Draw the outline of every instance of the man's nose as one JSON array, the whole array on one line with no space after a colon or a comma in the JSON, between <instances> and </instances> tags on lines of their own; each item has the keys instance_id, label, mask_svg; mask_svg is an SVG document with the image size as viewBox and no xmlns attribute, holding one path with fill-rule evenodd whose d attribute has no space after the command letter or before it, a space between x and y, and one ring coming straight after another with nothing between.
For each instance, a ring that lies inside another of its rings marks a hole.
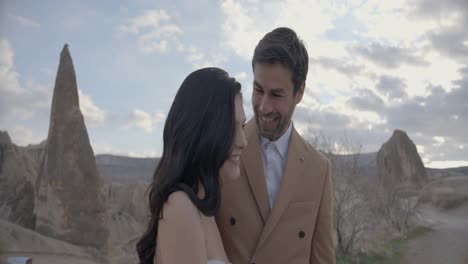
<instances>
[{"instance_id":1,"label":"man's nose","mask_svg":"<svg viewBox=\"0 0 468 264\"><path fill-rule=\"evenodd\" d=\"M261 99L259 106L259 111L263 114L267 114L273 112L272 103L268 96L263 96Z\"/></svg>"}]
</instances>

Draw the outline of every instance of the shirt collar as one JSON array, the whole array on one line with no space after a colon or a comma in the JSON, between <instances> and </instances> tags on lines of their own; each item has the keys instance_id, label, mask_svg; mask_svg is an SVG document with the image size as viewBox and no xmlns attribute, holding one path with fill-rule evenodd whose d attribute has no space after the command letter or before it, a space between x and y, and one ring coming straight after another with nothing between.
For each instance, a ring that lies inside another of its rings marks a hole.
<instances>
[{"instance_id":1,"label":"shirt collar","mask_svg":"<svg viewBox=\"0 0 468 264\"><path fill-rule=\"evenodd\" d=\"M263 149L265 149L268 145L269 144L274 143L276 146L283 160L286 157L291 135L292 129L292 121L289 122L288 128L284 134L279 138L275 141L271 141L265 137L261 136L261 144Z\"/></svg>"}]
</instances>

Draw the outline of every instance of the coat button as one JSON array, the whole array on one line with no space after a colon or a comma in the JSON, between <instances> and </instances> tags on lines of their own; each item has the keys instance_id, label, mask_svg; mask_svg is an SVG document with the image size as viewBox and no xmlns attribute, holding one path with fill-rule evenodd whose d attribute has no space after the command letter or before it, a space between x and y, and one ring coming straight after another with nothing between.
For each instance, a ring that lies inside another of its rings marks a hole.
<instances>
[{"instance_id":1,"label":"coat button","mask_svg":"<svg viewBox=\"0 0 468 264\"><path fill-rule=\"evenodd\" d=\"M232 216L229 220L230 223L233 227L236 223L236 219L233 217Z\"/></svg>"},{"instance_id":2,"label":"coat button","mask_svg":"<svg viewBox=\"0 0 468 264\"><path fill-rule=\"evenodd\" d=\"M305 232L301 230L298 234L299 238L304 238L305 236Z\"/></svg>"}]
</instances>

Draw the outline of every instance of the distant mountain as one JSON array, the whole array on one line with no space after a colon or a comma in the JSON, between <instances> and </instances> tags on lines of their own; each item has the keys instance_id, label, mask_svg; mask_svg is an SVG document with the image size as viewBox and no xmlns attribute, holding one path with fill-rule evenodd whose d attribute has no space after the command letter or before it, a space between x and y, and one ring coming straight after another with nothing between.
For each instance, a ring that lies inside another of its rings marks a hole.
<instances>
[{"instance_id":1,"label":"distant mountain","mask_svg":"<svg viewBox=\"0 0 468 264\"><path fill-rule=\"evenodd\" d=\"M371 152L373 153L360 153L357 158L358 167L360 172L360 175L368 178L377 180L378 173L376 159L377 153L375 152ZM346 155L334 155L333 157L334 161L338 163L339 164L343 164L348 163L353 160L354 160L356 154L348 154Z\"/></svg>"},{"instance_id":2,"label":"distant mountain","mask_svg":"<svg viewBox=\"0 0 468 264\"><path fill-rule=\"evenodd\" d=\"M125 184L141 182L142 183L149 183L160 158L138 158L105 154L96 155L96 161L101 177L107 182L112 182ZM378 172L376 159L377 155L377 152L372 152L370 153L360 153L358 159L358 163L361 175L373 180L378 180ZM459 176L465 175L468 176L468 166L464 167L439 169L430 168L426 168L428 175L432 177ZM336 162L342 163L352 158L354 154L350 154L346 155L335 155Z\"/></svg>"},{"instance_id":3,"label":"distant mountain","mask_svg":"<svg viewBox=\"0 0 468 264\"><path fill-rule=\"evenodd\" d=\"M377 156L377 152L372 152L370 153L360 153L358 159L358 163L361 175L373 179L378 179ZM433 178L453 176L468 176L468 165L463 167L447 168L440 169L434 168L430 168L426 167L426 170L429 177ZM337 162L342 163L352 158L354 154L349 154L345 155L333 155Z\"/></svg>"},{"instance_id":4,"label":"distant mountain","mask_svg":"<svg viewBox=\"0 0 468 264\"><path fill-rule=\"evenodd\" d=\"M463 166L465 167L447 168L442 169L430 168L426 168L427 171L429 175L430 175L433 177L438 177L457 176L467 176L468 178L468 166Z\"/></svg>"},{"instance_id":5,"label":"distant mountain","mask_svg":"<svg viewBox=\"0 0 468 264\"><path fill-rule=\"evenodd\" d=\"M112 182L126 184L140 182L150 182L155 169L160 159L158 158L137 158L104 154L102 155L96 155L96 163L101 176L106 182Z\"/></svg>"}]
</instances>

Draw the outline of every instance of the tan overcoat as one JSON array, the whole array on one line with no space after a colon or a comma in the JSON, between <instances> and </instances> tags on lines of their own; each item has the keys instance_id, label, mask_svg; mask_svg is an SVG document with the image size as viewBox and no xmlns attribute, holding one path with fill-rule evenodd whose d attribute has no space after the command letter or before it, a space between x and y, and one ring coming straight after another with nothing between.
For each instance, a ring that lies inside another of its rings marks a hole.
<instances>
[{"instance_id":1,"label":"tan overcoat","mask_svg":"<svg viewBox=\"0 0 468 264\"><path fill-rule=\"evenodd\" d=\"M241 174L239 179L234 180L222 177L222 204L216 219L226 252L228 257L233 264L278 264L335 263L335 252L333 238L333 198L330 163L327 158L304 141L293 126L284 173L274 206L271 210L269 205L259 137L256 128L255 120L251 119L246 126L246 135L249 145L244 149L241 159Z\"/></svg>"}]
</instances>

